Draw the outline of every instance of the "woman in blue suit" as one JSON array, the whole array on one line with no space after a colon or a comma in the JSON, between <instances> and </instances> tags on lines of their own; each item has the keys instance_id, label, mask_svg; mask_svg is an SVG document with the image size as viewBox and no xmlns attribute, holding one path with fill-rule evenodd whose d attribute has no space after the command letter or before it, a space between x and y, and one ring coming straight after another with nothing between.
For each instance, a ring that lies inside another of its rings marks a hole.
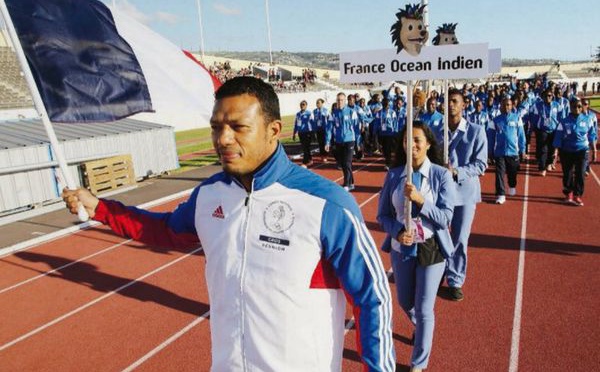
<instances>
[{"instance_id":1,"label":"woman in blue suit","mask_svg":"<svg viewBox=\"0 0 600 372\"><path fill-rule=\"evenodd\" d=\"M451 173L442 166L442 158L433 132L423 122L415 121L413 125L413 140L412 157L413 173L412 182L407 182L405 167L407 159L405 151L406 143L406 127L401 134L402 140L397 147L395 165L387 174L380 196L377 219L387 236L382 249L391 253L392 264L398 299L400 305L415 326L414 345L411 362L411 371L420 371L427 367L431 350L434 327L434 306L437 292L445 267L445 259L452 255L454 248L448 228L451 221L454 207L455 189ZM404 214L404 202L412 202L412 228L406 228Z\"/></svg>"}]
</instances>

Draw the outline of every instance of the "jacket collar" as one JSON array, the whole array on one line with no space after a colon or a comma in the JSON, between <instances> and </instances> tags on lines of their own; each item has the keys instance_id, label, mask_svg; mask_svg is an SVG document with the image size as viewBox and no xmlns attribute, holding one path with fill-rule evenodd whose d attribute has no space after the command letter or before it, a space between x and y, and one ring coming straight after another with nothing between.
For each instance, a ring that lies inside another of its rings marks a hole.
<instances>
[{"instance_id":1,"label":"jacket collar","mask_svg":"<svg viewBox=\"0 0 600 372\"><path fill-rule=\"evenodd\" d=\"M252 188L251 192L263 189L271 185L276 182L289 172L292 163L289 159L281 143L279 143L274 153L258 168L253 177ZM227 173L227 177L231 180L235 178ZM239 184L238 180L235 182Z\"/></svg>"}]
</instances>

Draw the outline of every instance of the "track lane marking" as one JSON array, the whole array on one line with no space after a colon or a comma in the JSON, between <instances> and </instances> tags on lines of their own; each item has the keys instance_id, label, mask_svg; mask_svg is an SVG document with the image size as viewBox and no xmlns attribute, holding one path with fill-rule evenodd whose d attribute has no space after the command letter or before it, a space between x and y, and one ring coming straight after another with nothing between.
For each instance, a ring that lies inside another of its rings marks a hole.
<instances>
[{"instance_id":1,"label":"track lane marking","mask_svg":"<svg viewBox=\"0 0 600 372\"><path fill-rule=\"evenodd\" d=\"M530 165L526 163L525 175L524 198L521 227L517 281L516 286L515 303L511 341L510 357L509 362L509 372L517 372L518 368L520 341L523 294L525 260L526 242L527 219L529 192L529 171Z\"/></svg>"},{"instance_id":2,"label":"track lane marking","mask_svg":"<svg viewBox=\"0 0 600 372\"><path fill-rule=\"evenodd\" d=\"M5 344L0 346L0 352L16 344L33 336L49 327L58 323L86 309L111 296L161 271L190 256L202 250L202 248L200 247L168 263L157 268L118 288L107 293L102 296L95 299L41 326Z\"/></svg>"},{"instance_id":3,"label":"track lane marking","mask_svg":"<svg viewBox=\"0 0 600 372\"><path fill-rule=\"evenodd\" d=\"M132 239L128 239L97 252L81 258L77 260L54 269L49 271L44 272L38 275L0 290L0 294L19 287L23 285L44 277L68 267L94 257L101 254L133 241Z\"/></svg>"}]
</instances>

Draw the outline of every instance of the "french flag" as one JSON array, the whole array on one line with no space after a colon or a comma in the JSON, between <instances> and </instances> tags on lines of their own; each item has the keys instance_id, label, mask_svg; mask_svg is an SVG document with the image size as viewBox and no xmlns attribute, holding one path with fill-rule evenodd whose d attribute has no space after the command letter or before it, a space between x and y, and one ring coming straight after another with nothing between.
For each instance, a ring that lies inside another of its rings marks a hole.
<instances>
[{"instance_id":1,"label":"french flag","mask_svg":"<svg viewBox=\"0 0 600 372\"><path fill-rule=\"evenodd\" d=\"M174 126L178 130L196 128L208 125L214 102L214 91L220 83L189 53L185 52L147 27L116 9L112 10L98 0L5 0L8 10L51 122L83 123L90 122L109 122L136 114L136 118Z\"/></svg>"}]
</instances>

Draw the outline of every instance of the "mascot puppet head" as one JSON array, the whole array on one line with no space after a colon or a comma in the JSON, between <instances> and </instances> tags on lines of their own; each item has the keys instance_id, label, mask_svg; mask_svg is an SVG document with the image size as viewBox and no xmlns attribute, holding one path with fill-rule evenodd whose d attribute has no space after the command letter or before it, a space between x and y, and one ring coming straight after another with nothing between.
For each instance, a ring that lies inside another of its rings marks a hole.
<instances>
[{"instance_id":1,"label":"mascot puppet head","mask_svg":"<svg viewBox=\"0 0 600 372\"><path fill-rule=\"evenodd\" d=\"M397 53L404 49L412 56L417 56L426 42L429 35L423 20L423 14L425 5L415 4L413 5L407 4L405 9L400 9L396 14L397 20L391 28L390 32L392 37L392 41L397 48Z\"/></svg>"},{"instance_id":2,"label":"mascot puppet head","mask_svg":"<svg viewBox=\"0 0 600 372\"><path fill-rule=\"evenodd\" d=\"M435 37L432 41L432 44L438 46L438 45L459 44L455 33L457 23L451 24L453 23L445 23L436 30L437 35Z\"/></svg>"}]
</instances>

